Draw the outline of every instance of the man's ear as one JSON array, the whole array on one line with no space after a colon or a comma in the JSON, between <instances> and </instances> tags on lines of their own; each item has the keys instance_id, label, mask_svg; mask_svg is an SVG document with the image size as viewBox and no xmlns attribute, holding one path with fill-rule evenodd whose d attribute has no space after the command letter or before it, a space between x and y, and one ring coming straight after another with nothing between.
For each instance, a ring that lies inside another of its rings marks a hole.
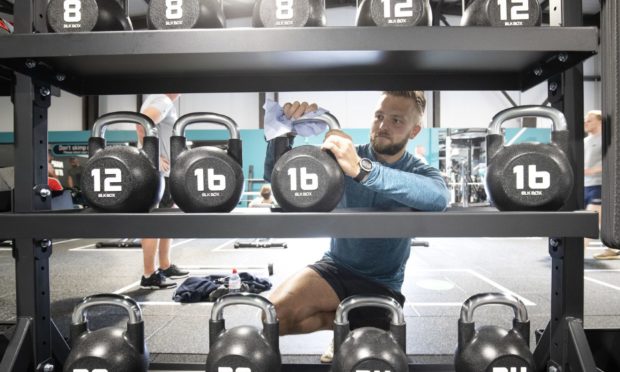
<instances>
[{"instance_id":1,"label":"man's ear","mask_svg":"<svg viewBox=\"0 0 620 372\"><path fill-rule=\"evenodd\" d=\"M412 128L409 138L412 139L416 137L418 135L422 128L421 125L417 124Z\"/></svg>"}]
</instances>

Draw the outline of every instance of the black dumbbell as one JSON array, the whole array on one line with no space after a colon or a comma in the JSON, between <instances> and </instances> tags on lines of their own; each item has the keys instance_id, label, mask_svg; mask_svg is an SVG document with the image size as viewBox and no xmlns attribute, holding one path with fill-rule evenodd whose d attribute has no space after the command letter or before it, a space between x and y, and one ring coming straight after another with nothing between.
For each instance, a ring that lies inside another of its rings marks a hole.
<instances>
[{"instance_id":1,"label":"black dumbbell","mask_svg":"<svg viewBox=\"0 0 620 372\"><path fill-rule=\"evenodd\" d=\"M149 364L149 357L144 336L144 323L139 305L130 297L116 294L100 294L84 298L74 309L70 328L71 350L64 364L63 372L85 371L116 371L147 372ZM115 327L107 327L90 331L85 313L94 306L111 306L123 308L128 314L128 320L126 329Z\"/></svg>"},{"instance_id":2,"label":"black dumbbell","mask_svg":"<svg viewBox=\"0 0 620 372\"><path fill-rule=\"evenodd\" d=\"M571 164L568 158L568 134L565 116L559 110L544 106L521 106L504 110L495 115L489 127L489 133L486 138L487 158L487 167L485 181L487 194L494 205L500 210L512 211L523 210L559 210L568 199L573 188L574 176ZM505 146L501 128L502 123L508 120L527 116L551 118L553 125L552 140L550 144L541 143L522 143Z\"/></svg>"},{"instance_id":3,"label":"black dumbbell","mask_svg":"<svg viewBox=\"0 0 620 372\"><path fill-rule=\"evenodd\" d=\"M277 160L271 174L272 189L274 197L284 211L311 212L328 212L335 208L341 199L344 192L344 175L338 163L330 152L321 150L318 146L303 145L281 154L276 154ZM323 121L332 129L339 129L340 125L335 117L328 113L310 119L302 119L294 121L293 125L315 121ZM276 149L280 146L276 143ZM279 137L276 141L283 139Z\"/></svg>"},{"instance_id":4,"label":"black dumbbell","mask_svg":"<svg viewBox=\"0 0 620 372\"><path fill-rule=\"evenodd\" d=\"M326 25L325 4L325 0L257 0L254 5L252 23L253 27L317 27Z\"/></svg>"},{"instance_id":5,"label":"black dumbbell","mask_svg":"<svg viewBox=\"0 0 620 372\"><path fill-rule=\"evenodd\" d=\"M512 26L540 26L542 22L542 11L539 0L473 0L468 4L461 20L461 25L466 26Z\"/></svg>"},{"instance_id":6,"label":"black dumbbell","mask_svg":"<svg viewBox=\"0 0 620 372\"><path fill-rule=\"evenodd\" d=\"M349 372L365 370L370 371L408 371L408 361L406 353L406 326L402 309L399 303L392 298L384 296L363 296L356 295L347 298L341 302L336 311L334 322L334 355L331 372ZM351 310L361 307L377 307L388 310L391 314L390 331L372 327L363 327L350 331L348 315Z\"/></svg>"},{"instance_id":7,"label":"black dumbbell","mask_svg":"<svg viewBox=\"0 0 620 372\"><path fill-rule=\"evenodd\" d=\"M147 13L147 21L149 29L157 29L161 30L172 29L213 28L224 28L226 23L223 7L223 2L220 0L150 0Z\"/></svg>"},{"instance_id":8,"label":"black dumbbell","mask_svg":"<svg viewBox=\"0 0 620 372\"><path fill-rule=\"evenodd\" d=\"M92 134L89 140L89 158L84 167L81 183L81 190L87 204L98 211L107 212L147 212L157 206L163 194L164 179L159 170L159 141L155 127L150 117L134 112L115 112L103 115L97 119L93 126ZM138 124L144 127L146 135L143 140L142 150L131 146L120 146L106 147L106 141L103 136L106 127L113 124L129 122Z\"/></svg>"},{"instance_id":9,"label":"black dumbbell","mask_svg":"<svg viewBox=\"0 0 620 372\"><path fill-rule=\"evenodd\" d=\"M475 295L466 300L462 306L458 327L458 344L454 359L455 372L504 371L536 371L534 359L529 347L530 325L525 305L516 297L501 293L485 293ZM475 309L482 306L491 304L509 306L514 310L513 327L509 330L493 325L488 325L476 328L473 319Z\"/></svg>"},{"instance_id":10,"label":"black dumbbell","mask_svg":"<svg viewBox=\"0 0 620 372\"><path fill-rule=\"evenodd\" d=\"M51 0L47 7L47 20L49 31L60 33L65 32L111 31L117 31L132 30L132 24L125 7L125 2L121 0Z\"/></svg>"},{"instance_id":11,"label":"black dumbbell","mask_svg":"<svg viewBox=\"0 0 620 372\"><path fill-rule=\"evenodd\" d=\"M228 212L235 208L239 201L243 189L244 179L242 168L242 144L236 123L229 117L213 113L193 113L185 115L178 119L173 128L173 135L170 140L171 156L170 189L173 200L184 212ZM197 123L208 123L226 126L230 136L226 151L215 147L199 147L188 149L185 134L186 127Z\"/></svg>"},{"instance_id":12,"label":"black dumbbell","mask_svg":"<svg viewBox=\"0 0 620 372\"><path fill-rule=\"evenodd\" d=\"M432 26L432 11L429 0L361 0L358 5L356 20L356 26L399 26L403 27L414 26Z\"/></svg>"}]
</instances>

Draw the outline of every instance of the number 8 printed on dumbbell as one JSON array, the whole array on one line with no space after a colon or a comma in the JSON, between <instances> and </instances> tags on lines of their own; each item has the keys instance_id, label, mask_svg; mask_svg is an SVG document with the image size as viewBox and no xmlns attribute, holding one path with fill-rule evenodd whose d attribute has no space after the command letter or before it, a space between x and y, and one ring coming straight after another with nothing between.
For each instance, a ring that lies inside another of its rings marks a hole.
<instances>
[{"instance_id":1,"label":"number 8 printed on dumbbell","mask_svg":"<svg viewBox=\"0 0 620 372\"><path fill-rule=\"evenodd\" d=\"M64 0L64 21L68 23L72 23L80 22L82 17L81 16L81 0ZM69 27L66 24L65 27Z\"/></svg>"}]
</instances>

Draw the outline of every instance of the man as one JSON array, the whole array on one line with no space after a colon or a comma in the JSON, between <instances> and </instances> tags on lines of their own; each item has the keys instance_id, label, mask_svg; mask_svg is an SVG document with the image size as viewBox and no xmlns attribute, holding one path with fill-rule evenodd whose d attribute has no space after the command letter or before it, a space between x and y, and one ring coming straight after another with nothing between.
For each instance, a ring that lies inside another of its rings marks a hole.
<instances>
[{"instance_id":1,"label":"man","mask_svg":"<svg viewBox=\"0 0 620 372\"><path fill-rule=\"evenodd\" d=\"M174 205L169 191L170 153L169 149L174 123L179 118L174 103L180 94L155 94L147 97L141 108L141 113L151 118L157 127L160 147L160 169L165 177L165 188L164 195L160 203L160 207L169 208ZM169 280L187 277L190 272L179 269L176 265L171 263L171 239L144 238L142 242L144 274L141 279L140 287L146 289L167 289L177 287L176 283ZM140 144L142 144L145 133L142 126L137 125L137 131ZM156 258L159 258L159 269L156 265Z\"/></svg>"},{"instance_id":2,"label":"man","mask_svg":"<svg viewBox=\"0 0 620 372\"><path fill-rule=\"evenodd\" d=\"M77 158L71 157L69 160L70 167L68 171L67 183L69 188L77 188L81 186L82 167L79 162Z\"/></svg>"},{"instance_id":3,"label":"man","mask_svg":"<svg viewBox=\"0 0 620 372\"><path fill-rule=\"evenodd\" d=\"M601 196L602 174L602 116L601 111L594 110L587 113L584 120L584 131L587 135L584 139L584 202L586 210L597 211L599 218L599 227L601 223ZM593 256L594 259L603 260L620 259L620 250L606 248L603 252Z\"/></svg>"},{"instance_id":4,"label":"man","mask_svg":"<svg viewBox=\"0 0 620 372\"><path fill-rule=\"evenodd\" d=\"M370 207L384 209L408 207L426 211L443 211L449 202L449 191L438 170L424 164L406 150L406 144L420 132L426 102L422 91L391 91L382 93L375 112L370 134L370 144L354 146L349 136L338 130L332 130L327 133L322 148L333 153L345 175L345 193L339 207L358 208ZM304 333L332 329L335 311L340 302L347 297L357 294L390 296L403 305L405 299L400 291L404 278L405 265L410 253L411 238L370 239L332 238L330 247L321 260L305 268L284 282L269 298L275 305L280 324L280 335ZM389 321L384 310L369 308L352 310L349 317L351 328L368 325L389 329ZM296 119L308 112L316 110L316 105L296 102L284 104L283 111L287 117ZM332 360L333 347L320 359L325 362Z\"/></svg>"}]
</instances>

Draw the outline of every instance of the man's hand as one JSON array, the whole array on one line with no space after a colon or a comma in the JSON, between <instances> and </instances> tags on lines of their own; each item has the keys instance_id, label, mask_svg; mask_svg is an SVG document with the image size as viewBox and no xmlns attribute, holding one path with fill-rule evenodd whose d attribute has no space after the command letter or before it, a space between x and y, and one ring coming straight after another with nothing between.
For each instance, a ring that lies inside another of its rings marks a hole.
<instances>
[{"instance_id":1,"label":"man's hand","mask_svg":"<svg viewBox=\"0 0 620 372\"><path fill-rule=\"evenodd\" d=\"M169 160L162 156L160 156L160 166L161 170L165 172L169 171L170 167L170 165Z\"/></svg>"},{"instance_id":2,"label":"man's hand","mask_svg":"<svg viewBox=\"0 0 620 372\"><path fill-rule=\"evenodd\" d=\"M325 140L321 148L332 152L345 175L352 177L358 176L360 170L359 165L360 158L358 155L354 145L350 136L340 130L333 129L327 132Z\"/></svg>"},{"instance_id":3,"label":"man's hand","mask_svg":"<svg viewBox=\"0 0 620 372\"><path fill-rule=\"evenodd\" d=\"M283 111L285 115L288 119L292 119L295 120L299 118L307 113L319 110L317 104L313 103L310 104L306 102L301 102L296 101L292 103L288 102L283 105Z\"/></svg>"}]
</instances>

